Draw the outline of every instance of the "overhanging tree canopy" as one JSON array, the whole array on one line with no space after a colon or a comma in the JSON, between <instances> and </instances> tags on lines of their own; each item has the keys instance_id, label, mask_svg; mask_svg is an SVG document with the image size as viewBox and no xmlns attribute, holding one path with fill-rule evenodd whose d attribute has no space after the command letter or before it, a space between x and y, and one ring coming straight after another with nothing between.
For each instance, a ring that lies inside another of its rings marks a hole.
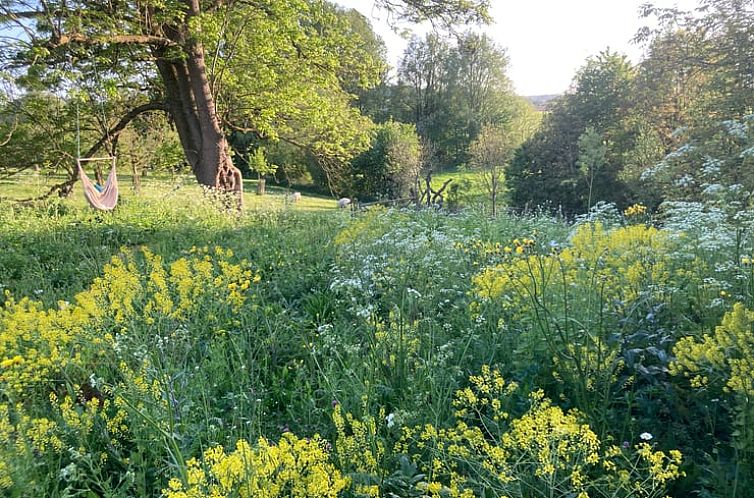
<instances>
[{"instance_id":1,"label":"overhanging tree canopy","mask_svg":"<svg viewBox=\"0 0 754 498\"><path fill-rule=\"evenodd\" d=\"M358 46L359 37L349 28L346 18L324 0L140 0L123 2L110 0L5 0L0 6L0 25L9 35L0 42L0 60L5 68L15 73L23 85L54 85L72 72L87 79L106 79L115 86L137 89L144 99L133 107L145 111L165 108L174 122L187 160L200 184L226 191L241 191L241 178L230 157L224 131L230 129L249 131L274 139L281 138L311 149L314 153L332 159L349 156L366 145L364 129L367 122L349 105L350 97L340 86L345 79L367 85L376 80L381 64ZM377 0L378 4L391 10L400 18L412 20L439 18L446 22L473 22L486 19L488 0Z\"/></svg>"}]
</instances>

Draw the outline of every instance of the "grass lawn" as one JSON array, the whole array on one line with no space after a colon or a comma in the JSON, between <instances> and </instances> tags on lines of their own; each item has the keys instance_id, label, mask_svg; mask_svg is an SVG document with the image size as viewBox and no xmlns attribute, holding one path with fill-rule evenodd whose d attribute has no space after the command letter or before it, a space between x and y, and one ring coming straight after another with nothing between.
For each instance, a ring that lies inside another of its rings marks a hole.
<instances>
[{"instance_id":1,"label":"grass lawn","mask_svg":"<svg viewBox=\"0 0 754 498\"><path fill-rule=\"evenodd\" d=\"M163 202L169 200L192 202L202 195L201 189L192 175L188 174L164 175L151 175L142 179L140 193L135 193L132 187L132 174L119 174L120 201L126 203L135 200ZM302 193L301 200L294 204L287 197L294 191L282 187L267 185L265 196L256 195L257 180L244 180L244 201L246 209L291 209L309 211L319 211L337 208L336 200L328 197ZM26 172L9 179L0 180L0 198L21 199L39 196L56 183L63 181L62 176L47 176L31 172ZM71 206L84 207L86 203L80 182L77 182L69 198Z\"/></svg>"},{"instance_id":2,"label":"grass lawn","mask_svg":"<svg viewBox=\"0 0 754 498\"><path fill-rule=\"evenodd\" d=\"M439 189L449 179L453 180L445 192L445 198L452 206L471 207L477 207L481 206L488 207L490 203L488 194L481 173L474 171L452 171L450 172L442 172L433 176L432 181L432 189Z\"/></svg>"}]
</instances>

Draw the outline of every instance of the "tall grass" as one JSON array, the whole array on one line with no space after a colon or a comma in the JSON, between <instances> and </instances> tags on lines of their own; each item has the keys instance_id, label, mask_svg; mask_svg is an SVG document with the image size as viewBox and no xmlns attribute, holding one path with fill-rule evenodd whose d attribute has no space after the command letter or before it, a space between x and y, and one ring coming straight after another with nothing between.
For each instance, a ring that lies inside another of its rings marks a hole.
<instances>
[{"instance_id":1,"label":"tall grass","mask_svg":"<svg viewBox=\"0 0 754 498\"><path fill-rule=\"evenodd\" d=\"M690 353L737 302L752 308L751 281L751 245L741 236L735 248L724 243L707 252L700 244L707 234L652 228L618 219L615 227L587 221L576 227L546 216L489 218L478 212L413 211L321 212L283 206L228 215L199 200L126 198L114 213L97 213L62 200L22 209L5 203L0 211L0 279L5 303L0 314L0 434L9 443L0 448L0 489L9 496L326 496L617 496L659 496L666 491L731 496L722 473L735 473L739 498L751 475L751 434L739 429L750 414L744 391L724 389L739 367ZM749 361L746 334L737 327L737 350L730 357ZM692 382L683 373L705 370L708 383ZM683 345L683 366L673 366L676 343Z\"/></svg>"}]
</instances>

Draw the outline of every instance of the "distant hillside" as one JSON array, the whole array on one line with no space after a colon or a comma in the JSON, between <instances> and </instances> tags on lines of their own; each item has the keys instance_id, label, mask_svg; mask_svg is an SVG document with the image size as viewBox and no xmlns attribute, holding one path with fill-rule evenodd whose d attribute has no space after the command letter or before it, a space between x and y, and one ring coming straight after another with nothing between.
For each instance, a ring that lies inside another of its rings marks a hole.
<instances>
[{"instance_id":1,"label":"distant hillside","mask_svg":"<svg viewBox=\"0 0 754 498\"><path fill-rule=\"evenodd\" d=\"M545 95L529 96L523 97L530 101L539 111L544 111L548 110L548 105L550 101L561 96L558 94L553 94L551 95Z\"/></svg>"}]
</instances>

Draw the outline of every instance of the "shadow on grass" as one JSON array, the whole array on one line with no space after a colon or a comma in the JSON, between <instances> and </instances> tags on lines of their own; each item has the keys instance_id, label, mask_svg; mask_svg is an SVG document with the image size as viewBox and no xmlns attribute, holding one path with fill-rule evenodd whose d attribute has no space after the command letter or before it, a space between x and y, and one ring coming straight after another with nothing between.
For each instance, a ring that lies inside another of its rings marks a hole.
<instances>
[{"instance_id":1,"label":"shadow on grass","mask_svg":"<svg viewBox=\"0 0 754 498\"><path fill-rule=\"evenodd\" d=\"M0 234L0 289L9 291L17 298L28 296L53 306L58 300L70 300L102 272L103 266L120 251L146 246L168 263L180 257L193 246L220 246L232 249L238 259L246 258L266 275L266 279L275 282L275 291L287 299L295 299L312 287L331 262L334 250L329 243L338 229L340 217L327 214L287 211L250 213L238 218L216 214L201 217L194 213L165 210L156 213L132 209L114 213L100 213L83 210L56 216L37 210L27 210L5 224L5 229ZM322 248L313 252L312 247Z\"/></svg>"}]
</instances>

